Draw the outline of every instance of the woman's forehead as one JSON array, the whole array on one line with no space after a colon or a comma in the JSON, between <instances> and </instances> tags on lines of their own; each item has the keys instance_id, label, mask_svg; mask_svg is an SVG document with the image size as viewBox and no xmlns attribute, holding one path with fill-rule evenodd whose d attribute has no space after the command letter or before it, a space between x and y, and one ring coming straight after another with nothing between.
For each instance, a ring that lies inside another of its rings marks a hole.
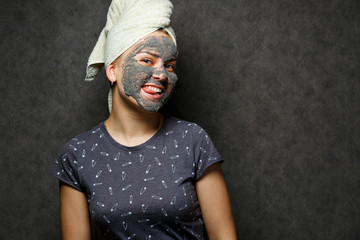
<instances>
[{"instance_id":1,"label":"woman's forehead","mask_svg":"<svg viewBox=\"0 0 360 240\"><path fill-rule=\"evenodd\" d=\"M128 49L124 53L120 55L116 62L120 62L124 60L129 57L133 57L139 53L143 51L147 51L152 52L168 60L170 59L177 58L178 53L176 45L172 39L165 31L161 30L157 30L141 39Z\"/></svg>"},{"instance_id":2,"label":"woman's forehead","mask_svg":"<svg viewBox=\"0 0 360 240\"><path fill-rule=\"evenodd\" d=\"M156 32L154 34L150 34L145 37L138 42L132 47L129 50L130 53L137 54L141 52L151 52L163 57L167 56L168 57L177 57L177 48L175 44L172 40L170 36L164 33L160 33Z\"/></svg>"},{"instance_id":3,"label":"woman's forehead","mask_svg":"<svg viewBox=\"0 0 360 240\"><path fill-rule=\"evenodd\" d=\"M158 47L176 46L171 37L165 32L161 30L158 30L148 35L141 39L136 43L134 44L134 48L137 49L140 47L155 47L160 48Z\"/></svg>"}]
</instances>

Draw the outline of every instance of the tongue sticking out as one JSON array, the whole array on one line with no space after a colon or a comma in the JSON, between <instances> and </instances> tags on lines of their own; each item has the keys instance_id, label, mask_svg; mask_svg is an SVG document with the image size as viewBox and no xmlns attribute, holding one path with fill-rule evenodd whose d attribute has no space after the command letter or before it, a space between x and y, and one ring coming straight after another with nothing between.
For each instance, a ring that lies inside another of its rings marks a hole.
<instances>
[{"instance_id":1,"label":"tongue sticking out","mask_svg":"<svg viewBox=\"0 0 360 240\"><path fill-rule=\"evenodd\" d=\"M142 88L145 93L156 95L157 94L161 94L162 92L163 91L159 88L151 86L145 86Z\"/></svg>"}]
</instances>

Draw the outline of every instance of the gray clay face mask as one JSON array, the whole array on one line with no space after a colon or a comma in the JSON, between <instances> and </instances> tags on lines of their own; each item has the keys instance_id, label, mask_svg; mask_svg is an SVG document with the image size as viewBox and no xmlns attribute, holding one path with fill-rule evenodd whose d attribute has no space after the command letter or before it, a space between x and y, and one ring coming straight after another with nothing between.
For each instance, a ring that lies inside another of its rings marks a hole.
<instances>
[{"instance_id":1,"label":"gray clay face mask","mask_svg":"<svg viewBox=\"0 0 360 240\"><path fill-rule=\"evenodd\" d=\"M166 64L177 57L177 49L173 41L164 36L149 36L137 44L135 48L125 59L122 71L123 72L122 79L125 94L134 98L141 108L146 111L155 112L159 110L167 101L170 97L175 87L178 78L174 71L169 71L169 65ZM150 60L152 56L163 64L148 64L144 58L139 58L137 54L142 54L145 52L151 52ZM161 78L156 78L153 76L161 76Z\"/></svg>"}]
</instances>

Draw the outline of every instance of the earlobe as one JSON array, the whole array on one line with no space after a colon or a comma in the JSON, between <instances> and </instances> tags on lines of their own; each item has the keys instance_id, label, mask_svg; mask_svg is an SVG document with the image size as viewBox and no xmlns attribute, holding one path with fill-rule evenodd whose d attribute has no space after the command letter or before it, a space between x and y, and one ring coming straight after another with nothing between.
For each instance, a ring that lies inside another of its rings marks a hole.
<instances>
[{"instance_id":1,"label":"earlobe","mask_svg":"<svg viewBox=\"0 0 360 240\"><path fill-rule=\"evenodd\" d=\"M114 70L114 66L115 65L111 64L106 68L106 74L108 79L111 83L112 86L116 81L116 76Z\"/></svg>"}]
</instances>

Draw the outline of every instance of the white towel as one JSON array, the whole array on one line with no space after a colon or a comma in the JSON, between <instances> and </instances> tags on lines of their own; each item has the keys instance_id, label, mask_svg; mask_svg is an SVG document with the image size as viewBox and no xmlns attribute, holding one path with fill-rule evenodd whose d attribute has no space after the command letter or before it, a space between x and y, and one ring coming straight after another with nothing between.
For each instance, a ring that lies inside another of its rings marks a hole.
<instances>
[{"instance_id":1,"label":"white towel","mask_svg":"<svg viewBox=\"0 0 360 240\"><path fill-rule=\"evenodd\" d=\"M105 63L105 68L130 47L142 38L162 27L170 36L176 44L175 34L170 25L170 19L172 12L173 6L171 2L167 0L113 0L109 8L107 16L107 21L89 58L87 66L86 76L85 80L90 81L94 79L104 65Z\"/></svg>"}]
</instances>

